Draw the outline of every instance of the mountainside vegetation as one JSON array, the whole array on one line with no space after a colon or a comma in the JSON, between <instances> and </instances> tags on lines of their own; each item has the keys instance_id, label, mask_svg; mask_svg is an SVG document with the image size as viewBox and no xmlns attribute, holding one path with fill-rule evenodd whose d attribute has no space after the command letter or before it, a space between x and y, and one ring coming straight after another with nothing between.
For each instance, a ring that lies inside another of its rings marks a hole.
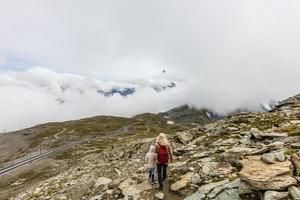
<instances>
[{"instance_id":1,"label":"mountainside vegetation","mask_svg":"<svg viewBox=\"0 0 300 200\"><path fill-rule=\"evenodd\" d=\"M0 198L5 199L16 200L39 199L70 199L74 200L121 199L129 199L204 200L208 199L217 200L229 199L234 200L250 200L299 199L300 145L300 96L297 95L279 103L271 112L251 113L238 113L213 122L208 121L188 121L198 116L186 107L179 108L165 113L156 114L144 114L129 118L121 118L104 116L66 122L45 124L11 134L21 137L21 133L42 143L46 141L46 136L54 140L47 145L61 145L68 141L83 140L81 142L63 152L57 154L46 159L40 160L1 177L0 184ZM150 145L154 143L159 132L165 132L173 147L174 161L169 164L168 170L169 174L164 190L159 192L156 187L149 184L144 159ZM199 118L204 119L200 111ZM174 120L174 124L167 123Z\"/></svg>"}]
</instances>

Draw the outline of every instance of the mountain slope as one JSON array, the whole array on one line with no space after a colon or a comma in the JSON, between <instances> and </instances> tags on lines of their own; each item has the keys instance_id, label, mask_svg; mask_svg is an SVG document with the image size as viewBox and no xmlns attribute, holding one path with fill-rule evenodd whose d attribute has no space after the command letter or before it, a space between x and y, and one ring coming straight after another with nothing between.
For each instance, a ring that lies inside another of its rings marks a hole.
<instances>
[{"instance_id":1,"label":"mountain slope","mask_svg":"<svg viewBox=\"0 0 300 200\"><path fill-rule=\"evenodd\" d=\"M174 150L174 160L169 166L169 176L166 182L164 192L164 199L169 200L185 199L189 200L220 199L245 200L272 199L276 198L291 199L300 192L297 188L299 186L300 156L300 96L295 96L282 102L270 112L256 113L242 113L226 117L220 120L176 133L172 131L167 134ZM65 169L59 169L55 172L51 171L49 177L39 175L35 182L30 181L31 174L42 166L52 169L56 168L45 161L28 167L25 172L20 171L13 175L3 178L0 182L0 196L10 196L11 200L34 199L151 199L159 192L148 183L146 170L143 159L150 145L155 141L155 136L160 132L156 130L150 135L144 134L141 130L133 134L117 135L110 137L94 138L52 158L52 162L58 169L59 162L69 163ZM147 114L134 117L135 125L163 124L167 121L162 117L158 118L154 115Z\"/></svg>"},{"instance_id":2,"label":"mountain slope","mask_svg":"<svg viewBox=\"0 0 300 200\"><path fill-rule=\"evenodd\" d=\"M175 108L166 112L159 113L158 115L165 117L165 118L176 122L177 123L190 123L205 124L210 122L210 120L205 111L203 110L199 110L195 108L192 108L187 105L184 105L177 108Z\"/></svg>"}]
</instances>

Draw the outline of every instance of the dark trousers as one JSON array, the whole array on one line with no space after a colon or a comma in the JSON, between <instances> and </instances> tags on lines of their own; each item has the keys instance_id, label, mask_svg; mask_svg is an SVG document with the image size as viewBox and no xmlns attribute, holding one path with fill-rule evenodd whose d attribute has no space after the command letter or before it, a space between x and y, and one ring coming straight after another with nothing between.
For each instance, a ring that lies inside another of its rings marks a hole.
<instances>
[{"instance_id":1,"label":"dark trousers","mask_svg":"<svg viewBox=\"0 0 300 200\"><path fill-rule=\"evenodd\" d=\"M157 166L158 180L160 189L164 188L163 187L163 182L167 177L167 166L169 165L165 164L157 164Z\"/></svg>"}]
</instances>

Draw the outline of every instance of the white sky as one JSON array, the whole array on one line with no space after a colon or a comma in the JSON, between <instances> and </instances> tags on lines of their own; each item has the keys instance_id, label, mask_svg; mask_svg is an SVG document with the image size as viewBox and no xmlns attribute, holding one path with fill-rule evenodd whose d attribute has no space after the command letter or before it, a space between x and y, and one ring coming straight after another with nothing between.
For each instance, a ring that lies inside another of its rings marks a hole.
<instances>
[{"instance_id":1,"label":"white sky","mask_svg":"<svg viewBox=\"0 0 300 200\"><path fill-rule=\"evenodd\" d=\"M253 105L273 99L278 100L300 92L300 2L296 0L253 0L249 1L233 0L152 0L112 0L108 1L96 0L1 0L0 13L0 81L8 77L17 80L18 76L12 76L10 72L17 71L29 78L27 71L35 66L41 66L56 74L68 73L101 80L119 81L146 80L160 76L162 69L167 69L166 78L174 80L184 80L174 94L155 97L158 101L149 102L149 112L154 112L185 103L189 103L198 107L208 107L220 112L226 112L242 106ZM7 82L0 82L0 91L2 96L0 113L10 113L11 118L0 117L0 129L10 123L9 127L25 126L49 120L61 120L97 114L111 114L130 115L146 111L144 105L139 104L141 95L131 100L136 107L134 113L125 110L119 113L114 111L116 101L111 101L103 112L89 112L87 108L82 108L73 115L74 107L67 108L64 113L50 114L46 98L32 89L16 88ZM43 116L44 120L31 120L25 117L14 123L14 117L32 112L31 117L39 119ZM33 96L40 106L36 111L20 109L34 104ZM48 70L45 74L40 74L41 79L49 76ZM28 102L20 101L20 96L28 98ZM146 96L153 97L157 95L151 92ZM92 107L102 107L95 102ZM8 109L10 106L15 107L14 112ZM36 80L28 80L29 85ZM78 101L76 94L73 98ZM128 100L120 99L123 103ZM58 79L51 79L54 83Z\"/></svg>"}]
</instances>

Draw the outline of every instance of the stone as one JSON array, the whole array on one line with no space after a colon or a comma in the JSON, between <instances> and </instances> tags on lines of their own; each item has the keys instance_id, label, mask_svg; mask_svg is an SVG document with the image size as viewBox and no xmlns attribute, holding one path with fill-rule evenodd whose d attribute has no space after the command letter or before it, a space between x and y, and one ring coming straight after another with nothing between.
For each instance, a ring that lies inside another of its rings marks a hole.
<instances>
[{"instance_id":1,"label":"stone","mask_svg":"<svg viewBox=\"0 0 300 200\"><path fill-rule=\"evenodd\" d=\"M250 155L261 155L263 153L267 152L269 150L268 147L264 147L260 149L255 148L241 147L234 147L230 149L226 152L229 153L233 154Z\"/></svg>"},{"instance_id":2,"label":"stone","mask_svg":"<svg viewBox=\"0 0 300 200\"><path fill-rule=\"evenodd\" d=\"M277 132L265 133L260 131L256 128L252 128L251 127L250 132L254 137L255 138L258 140L261 140L267 138L267 139L270 138L268 139L277 138L284 138L288 136L287 133L275 133Z\"/></svg>"},{"instance_id":3,"label":"stone","mask_svg":"<svg viewBox=\"0 0 300 200\"><path fill-rule=\"evenodd\" d=\"M283 138L288 137L287 133L280 133L272 132L270 133L265 133L261 134L262 138L268 138L266 139L277 138Z\"/></svg>"},{"instance_id":4,"label":"stone","mask_svg":"<svg viewBox=\"0 0 300 200\"><path fill-rule=\"evenodd\" d=\"M297 180L291 176L293 172L292 163L288 160L281 162L276 162L273 164L267 164L261 161L260 156L250 156L245 158L241 161L243 166L242 170L238 174L241 179L254 189L259 190L282 190L296 184Z\"/></svg>"},{"instance_id":5,"label":"stone","mask_svg":"<svg viewBox=\"0 0 300 200\"><path fill-rule=\"evenodd\" d=\"M210 192L207 196L208 199L212 199L218 196L221 192L229 189L233 189L233 188L237 189L236 194L237 192L237 196L239 196L238 189L240 184L240 180L239 178L231 182L221 186L217 187L216 187L210 191Z\"/></svg>"},{"instance_id":6,"label":"stone","mask_svg":"<svg viewBox=\"0 0 300 200\"><path fill-rule=\"evenodd\" d=\"M230 138L222 141L217 141L213 143L213 146L231 146L238 143L238 140L234 138Z\"/></svg>"},{"instance_id":7,"label":"stone","mask_svg":"<svg viewBox=\"0 0 300 200\"><path fill-rule=\"evenodd\" d=\"M113 181L110 179L105 177L101 177L97 179L95 184L94 187L97 188L100 186L104 186L109 184Z\"/></svg>"},{"instance_id":8,"label":"stone","mask_svg":"<svg viewBox=\"0 0 300 200\"><path fill-rule=\"evenodd\" d=\"M284 200L288 198L289 197L289 193L287 192L281 192L269 190L265 192L264 195L263 200Z\"/></svg>"},{"instance_id":9,"label":"stone","mask_svg":"<svg viewBox=\"0 0 300 200\"><path fill-rule=\"evenodd\" d=\"M189 142L193 139L193 135L188 132L179 132L176 134L178 138L183 144L187 144Z\"/></svg>"},{"instance_id":10,"label":"stone","mask_svg":"<svg viewBox=\"0 0 300 200\"><path fill-rule=\"evenodd\" d=\"M88 190L92 189L95 184L95 175L93 174L84 174L86 175L82 175L79 179L75 179L73 184L70 185L70 187L66 188L66 192L68 199L80 199ZM55 188L61 188L59 183L58 185L58 182L56 186L55 184ZM52 198L55 199L57 198Z\"/></svg>"},{"instance_id":11,"label":"stone","mask_svg":"<svg viewBox=\"0 0 300 200\"><path fill-rule=\"evenodd\" d=\"M275 155L275 159L280 162L286 161L285 160L286 158L283 152L281 150L280 152L276 152L274 153Z\"/></svg>"},{"instance_id":12,"label":"stone","mask_svg":"<svg viewBox=\"0 0 300 200\"><path fill-rule=\"evenodd\" d=\"M290 123L295 125L299 125L300 124L300 120L291 120Z\"/></svg>"},{"instance_id":13,"label":"stone","mask_svg":"<svg viewBox=\"0 0 300 200\"><path fill-rule=\"evenodd\" d=\"M290 136L286 138L285 137L285 141L284 139L285 143L293 144L291 143L298 143L300 140L300 136Z\"/></svg>"},{"instance_id":14,"label":"stone","mask_svg":"<svg viewBox=\"0 0 300 200\"><path fill-rule=\"evenodd\" d=\"M12 186L18 186L23 184L26 179L20 179L15 182L10 185Z\"/></svg>"},{"instance_id":15,"label":"stone","mask_svg":"<svg viewBox=\"0 0 300 200\"><path fill-rule=\"evenodd\" d=\"M156 194L155 194L154 198L155 196L155 199L162 200L164 199L164 193L160 192Z\"/></svg>"},{"instance_id":16,"label":"stone","mask_svg":"<svg viewBox=\"0 0 300 200\"><path fill-rule=\"evenodd\" d=\"M261 134L263 133L256 128L252 128L251 127L250 132L254 137L255 138L259 140L262 139Z\"/></svg>"},{"instance_id":17,"label":"stone","mask_svg":"<svg viewBox=\"0 0 300 200\"><path fill-rule=\"evenodd\" d=\"M204 185L203 185L193 194L185 198L184 200L204 200L209 193L215 188L225 185L230 182L228 181L230 180L226 179L224 180Z\"/></svg>"},{"instance_id":18,"label":"stone","mask_svg":"<svg viewBox=\"0 0 300 200\"><path fill-rule=\"evenodd\" d=\"M275 161L275 154L273 153L266 153L262 155L261 158L262 161L268 164L273 164Z\"/></svg>"},{"instance_id":19,"label":"stone","mask_svg":"<svg viewBox=\"0 0 300 200\"><path fill-rule=\"evenodd\" d=\"M295 143L291 144L291 147L295 149L300 149L300 143Z\"/></svg>"},{"instance_id":20,"label":"stone","mask_svg":"<svg viewBox=\"0 0 300 200\"><path fill-rule=\"evenodd\" d=\"M214 198L211 199L214 200L226 200L224 199L229 200L240 200L240 195L239 197L238 189L227 189L229 190L225 190L223 191Z\"/></svg>"},{"instance_id":21,"label":"stone","mask_svg":"<svg viewBox=\"0 0 300 200\"><path fill-rule=\"evenodd\" d=\"M174 125L175 124L174 121L167 121L167 125Z\"/></svg>"},{"instance_id":22,"label":"stone","mask_svg":"<svg viewBox=\"0 0 300 200\"><path fill-rule=\"evenodd\" d=\"M291 159L295 169L295 175L298 176L300 175L300 157L295 153L293 153L291 157Z\"/></svg>"},{"instance_id":23,"label":"stone","mask_svg":"<svg viewBox=\"0 0 300 200\"><path fill-rule=\"evenodd\" d=\"M292 186L288 188L289 193L293 198L295 200L300 200L300 193L299 189L294 186Z\"/></svg>"},{"instance_id":24,"label":"stone","mask_svg":"<svg viewBox=\"0 0 300 200\"><path fill-rule=\"evenodd\" d=\"M284 142L278 141L267 145L267 147L271 150L275 150L280 149L284 147Z\"/></svg>"},{"instance_id":25,"label":"stone","mask_svg":"<svg viewBox=\"0 0 300 200\"><path fill-rule=\"evenodd\" d=\"M252 193L252 189L251 188L247 183L243 182L241 182L241 184L239 186L239 195L241 196L245 195L250 194Z\"/></svg>"},{"instance_id":26,"label":"stone","mask_svg":"<svg viewBox=\"0 0 300 200\"><path fill-rule=\"evenodd\" d=\"M191 157L194 158L199 158L197 159L203 158L209 156L209 152L205 151L203 152L197 153L192 155Z\"/></svg>"},{"instance_id":27,"label":"stone","mask_svg":"<svg viewBox=\"0 0 300 200\"><path fill-rule=\"evenodd\" d=\"M229 131L238 131L241 130L237 127L227 127L226 129Z\"/></svg>"},{"instance_id":28,"label":"stone","mask_svg":"<svg viewBox=\"0 0 300 200\"><path fill-rule=\"evenodd\" d=\"M65 195L61 194L60 194L56 196L55 199L60 200L67 200L67 197Z\"/></svg>"},{"instance_id":29,"label":"stone","mask_svg":"<svg viewBox=\"0 0 300 200\"><path fill-rule=\"evenodd\" d=\"M147 181L142 182L144 183L138 184L137 183L137 182L130 178L127 178L127 179L120 183L119 188L121 189L122 193L125 197L130 197L134 199L138 199L141 193L144 191L152 189L152 185Z\"/></svg>"},{"instance_id":30,"label":"stone","mask_svg":"<svg viewBox=\"0 0 300 200\"><path fill-rule=\"evenodd\" d=\"M188 172L188 173L182 176L180 180L176 182L171 185L171 190L173 191L177 191L187 186L188 182L189 183L197 184L200 180L200 176L199 175L192 172Z\"/></svg>"},{"instance_id":31,"label":"stone","mask_svg":"<svg viewBox=\"0 0 300 200\"><path fill-rule=\"evenodd\" d=\"M184 166L188 163L185 161L181 162L174 162L169 164L169 168L170 167L176 168Z\"/></svg>"},{"instance_id":32,"label":"stone","mask_svg":"<svg viewBox=\"0 0 300 200\"><path fill-rule=\"evenodd\" d=\"M234 169L229 163L225 162L206 162L208 163L204 163L202 167L202 175L208 176L211 177L217 176L222 177L224 177L231 173L232 173L233 169Z\"/></svg>"},{"instance_id":33,"label":"stone","mask_svg":"<svg viewBox=\"0 0 300 200\"><path fill-rule=\"evenodd\" d=\"M115 192L111 189L109 191L108 189L105 193L109 194L110 195L111 195Z\"/></svg>"}]
</instances>

